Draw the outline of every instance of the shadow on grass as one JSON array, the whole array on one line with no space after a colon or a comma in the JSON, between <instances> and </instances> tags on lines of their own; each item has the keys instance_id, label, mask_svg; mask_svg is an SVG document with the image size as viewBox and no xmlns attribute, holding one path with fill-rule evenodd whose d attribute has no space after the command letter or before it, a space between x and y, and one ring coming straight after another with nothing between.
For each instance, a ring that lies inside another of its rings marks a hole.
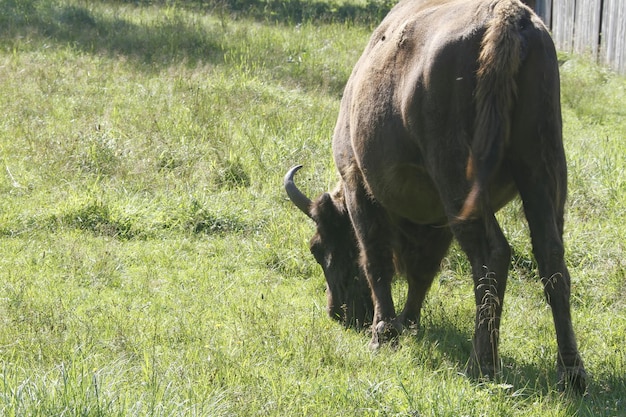
<instances>
[{"instance_id":1,"label":"shadow on grass","mask_svg":"<svg viewBox=\"0 0 626 417\"><path fill-rule=\"evenodd\" d=\"M297 52L284 50L285 46L270 39L259 38L252 32L247 32L245 23L232 25L237 19L255 20L272 25L294 25L301 22L340 22L364 25L376 25L390 8L389 0L369 0L364 5L334 4L333 0L308 2L303 0L211 0L179 2L159 1L125 1L103 0L110 10L103 12L98 8L64 3L53 0L8 0L0 3L0 48L18 53L25 43L34 41L53 46L69 46L85 53L125 57L142 71L159 71L173 64L183 64L191 67L206 63L219 66L243 66L239 70L247 68L281 68L273 72L276 76L304 87L318 89L322 83L334 94L340 94L346 81L344 74L321 74L330 71L321 62L291 63L290 56ZM145 10L150 17L146 22L127 19L125 15L134 11L139 15ZM214 17L214 24L208 24L201 19L208 14Z\"/></svg>"},{"instance_id":2,"label":"shadow on grass","mask_svg":"<svg viewBox=\"0 0 626 417\"><path fill-rule=\"evenodd\" d=\"M27 35L32 38L39 37L49 42L70 45L86 52L107 52L113 55L122 55L146 64L158 65L162 63L170 63L177 58L184 58L194 61L201 59L209 61L221 61L223 54L223 48L220 44L220 34L199 25L192 25L181 19L161 19L157 25L140 25L132 23L122 17L110 16L94 16L90 10L84 7L69 5L59 5L49 4L45 7L35 7L33 2L18 3L13 7L5 4L0 11L4 17L0 19L0 37L9 40Z\"/></svg>"},{"instance_id":3,"label":"shadow on grass","mask_svg":"<svg viewBox=\"0 0 626 417\"><path fill-rule=\"evenodd\" d=\"M156 7L161 17L156 24L135 24L113 13L95 16L87 7L57 3L53 0L46 1L26 0L9 0L0 5L0 39L4 38L6 42L25 35L44 38L48 41L71 45L87 52L108 52L135 58L145 63L158 64L182 57L191 62L200 60L221 63L228 43L221 25L211 28L198 24L170 11L178 9L190 11L199 15L210 14L219 17L225 22L231 19L246 18L270 23L291 25L303 22L349 22L363 24L377 24L390 9L390 2L386 0L370 0L364 5L335 5L331 2L311 2L300 0L213 0L177 2L173 8L168 1L102 1L110 4L113 9L126 3L139 8Z\"/></svg>"},{"instance_id":4,"label":"shadow on grass","mask_svg":"<svg viewBox=\"0 0 626 417\"><path fill-rule=\"evenodd\" d=\"M538 399L558 402L573 415L590 417L624 415L624 403L623 394L626 390L626 375L620 374L618 370L624 369L623 363L614 363L616 371L605 375L588 375L588 394L583 397L573 394L557 394L556 350L554 354L555 360L548 363L540 358L529 357L524 361L505 355L501 355L502 367L501 374L492 382L484 384L476 379L469 378L476 384L491 392L495 389L510 397L522 400L527 399L532 402ZM457 368L458 372L464 373L471 351L471 333L459 329L457 325L447 318L438 317L429 323L425 323L415 335L415 343L421 345L415 352L416 360L435 371L439 370L444 360ZM430 355L440 359L430 361L424 358ZM423 352L424 347L432 348L427 352ZM619 356L618 361L624 360Z\"/></svg>"},{"instance_id":5,"label":"shadow on grass","mask_svg":"<svg viewBox=\"0 0 626 417\"><path fill-rule=\"evenodd\" d=\"M368 25L377 25L397 1L393 0L367 0L358 4L353 4L331 0L320 1L302 0L191 0L182 2L177 2L175 6L195 11L229 15L234 18L243 17L265 22L296 24L305 22L328 23L348 23ZM102 0L106 2L114 4L124 3L138 5L151 5L155 4L166 5L172 3L167 0Z\"/></svg>"}]
</instances>

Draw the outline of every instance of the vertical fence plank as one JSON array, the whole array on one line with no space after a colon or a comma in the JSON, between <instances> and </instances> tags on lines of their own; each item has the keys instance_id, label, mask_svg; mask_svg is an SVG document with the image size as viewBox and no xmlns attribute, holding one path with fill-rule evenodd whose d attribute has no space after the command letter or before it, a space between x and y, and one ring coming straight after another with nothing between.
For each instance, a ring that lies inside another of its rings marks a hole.
<instances>
[{"instance_id":1,"label":"vertical fence plank","mask_svg":"<svg viewBox=\"0 0 626 417\"><path fill-rule=\"evenodd\" d=\"M591 55L599 62L622 74L626 74L626 0L536 0L536 12L551 30L556 49L566 52L573 52Z\"/></svg>"},{"instance_id":2,"label":"vertical fence plank","mask_svg":"<svg viewBox=\"0 0 626 417\"><path fill-rule=\"evenodd\" d=\"M618 15L618 29L616 39L616 52L617 50L616 59L616 67L619 73L626 73L626 3L623 1L618 1L619 6Z\"/></svg>"},{"instance_id":3,"label":"vertical fence plank","mask_svg":"<svg viewBox=\"0 0 626 417\"><path fill-rule=\"evenodd\" d=\"M601 0L576 0L574 27L573 47L573 51L577 53L590 55L594 57L598 57L600 26L600 21L602 10Z\"/></svg>"},{"instance_id":4,"label":"vertical fence plank","mask_svg":"<svg viewBox=\"0 0 626 417\"><path fill-rule=\"evenodd\" d=\"M542 19L546 25L546 26L551 27L552 11L552 0L537 0L536 3L535 10Z\"/></svg>"},{"instance_id":5,"label":"vertical fence plank","mask_svg":"<svg viewBox=\"0 0 626 417\"><path fill-rule=\"evenodd\" d=\"M617 15L616 17L617 0L605 0L604 2L603 19L601 31L601 36L600 61L604 64L610 65L614 58L616 29L617 25Z\"/></svg>"},{"instance_id":6,"label":"vertical fence plank","mask_svg":"<svg viewBox=\"0 0 626 417\"><path fill-rule=\"evenodd\" d=\"M626 73L626 51L623 49L626 48L626 4L621 0L604 0L603 18L601 32L601 45L599 57L601 63L609 66L620 73Z\"/></svg>"},{"instance_id":7,"label":"vertical fence plank","mask_svg":"<svg viewBox=\"0 0 626 417\"><path fill-rule=\"evenodd\" d=\"M575 14L575 0L562 0L553 2L552 31L555 44L557 48L564 51L571 52L573 48Z\"/></svg>"}]
</instances>

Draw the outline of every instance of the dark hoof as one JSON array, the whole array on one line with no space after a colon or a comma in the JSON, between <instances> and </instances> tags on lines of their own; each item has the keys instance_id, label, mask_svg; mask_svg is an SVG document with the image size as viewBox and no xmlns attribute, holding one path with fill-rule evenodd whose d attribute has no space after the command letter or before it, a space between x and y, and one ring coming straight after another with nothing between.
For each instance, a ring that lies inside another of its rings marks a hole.
<instances>
[{"instance_id":1,"label":"dark hoof","mask_svg":"<svg viewBox=\"0 0 626 417\"><path fill-rule=\"evenodd\" d=\"M372 327L372 339L370 343L370 347L373 351L379 349L382 344L390 343L394 348L397 344L399 335L402 331L402 327L399 323L395 322L391 322L379 321L376 325Z\"/></svg>"},{"instance_id":2,"label":"dark hoof","mask_svg":"<svg viewBox=\"0 0 626 417\"><path fill-rule=\"evenodd\" d=\"M409 334L416 335L418 334L420 327L420 319L415 317L411 318L402 314L396 318L403 328L402 332L408 332Z\"/></svg>"},{"instance_id":3,"label":"dark hoof","mask_svg":"<svg viewBox=\"0 0 626 417\"><path fill-rule=\"evenodd\" d=\"M585 370L581 365L576 367L568 367L564 369L560 369L558 373L559 380L557 386L560 392L571 393L581 396L587 395L587 374Z\"/></svg>"},{"instance_id":4,"label":"dark hoof","mask_svg":"<svg viewBox=\"0 0 626 417\"><path fill-rule=\"evenodd\" d=\"M499 372L499 368L491 364L480 364L475 358L471 358L468 363L466 370L466 374L468 377L477 381L487 381L494 380L498 376Z\"/></svg>"}]
</instances>

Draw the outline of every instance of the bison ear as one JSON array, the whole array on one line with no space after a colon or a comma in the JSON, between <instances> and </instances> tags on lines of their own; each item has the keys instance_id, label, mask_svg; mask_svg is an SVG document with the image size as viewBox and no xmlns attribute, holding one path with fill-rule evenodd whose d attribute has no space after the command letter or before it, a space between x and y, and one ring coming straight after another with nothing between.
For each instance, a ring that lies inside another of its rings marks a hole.
<instances>
[{"instance_id":1,"label":"bison ear","mask_svg":"<svg viewBox=\"0 0 626 417\"><path fill-rule=\"evenodd\" d=\"M327 192L318 197L311 205L310 216L316 223L325 223L325 219L332 215L334 205L330 196Z\"/></svg>"},{"instance_id":2,"label":"bison ear","mask_svg":"<svg viewBox=\"0 0 626 417\"><path fill-rule=\"evenodd\" d=\"M341 194L336 192L330 193L326 192L319 197L312 205L311 213L311 217L318 225L322 224L327 225L330 227L336 227L342 224L347 216L347 212L345 207L345 203Z\"/></svg>"}]
</instances>

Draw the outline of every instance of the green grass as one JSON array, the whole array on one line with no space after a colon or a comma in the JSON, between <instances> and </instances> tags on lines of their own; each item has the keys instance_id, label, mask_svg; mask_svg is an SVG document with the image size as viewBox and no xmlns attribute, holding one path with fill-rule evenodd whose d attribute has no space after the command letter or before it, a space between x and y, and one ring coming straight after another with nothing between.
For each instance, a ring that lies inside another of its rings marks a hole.
<instances>
[{"instance_id":1,"label":"green grass","mask_svg":"<svg viewBox=\"0 0 626 417\"><path fill-rule=\"evenodd\" d=\"M626 391L626 318L624 249L626 193L625 171L626 80L580 59L562 56L563 113L570 183L566 236L567 261L573 277L573 314L581 351L591 377L590 394L584 400L560 395L555 389L555 344L551 316L535 274L527 232L517 201L498 215L515 252L502 325L503 380L479 385L460 374L469 355L474 310L467 261L455 246L426 302L422 330L418 336L402 335L399 349L370 353L367 334L341 328L325 315L324 277L306 247L314 225L285 200L281 177L293 163L305 164L298 183L313 196L335 185L336 177L329 147L342 89L371 31L390 3L382 1L272 1L144 2L60 0L0 1L0 326L0 414L8 416L171 416L273 415L482 416L622 416ZM405 287L400 280L393 289L400 305Z\"/></svg>"}]
</instances>

